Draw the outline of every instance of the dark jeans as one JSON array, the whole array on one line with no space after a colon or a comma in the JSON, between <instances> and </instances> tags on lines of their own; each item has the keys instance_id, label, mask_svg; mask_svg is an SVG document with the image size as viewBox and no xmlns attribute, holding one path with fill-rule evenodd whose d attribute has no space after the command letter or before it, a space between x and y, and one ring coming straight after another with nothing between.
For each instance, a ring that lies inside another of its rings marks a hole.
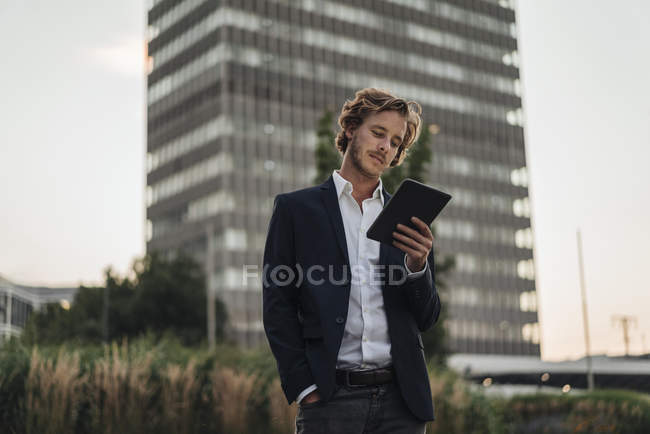
<instances>
[{"instance_id":1,"label":"dark jeans","mask_svg":"<svg viewBox=\"0 0 650 434\"><path fill-rule=\"evenodd\" d=\"M340 386L328 403L319 402L305 404L300 404L296 418L296 434L378 434L382 433L399 434L424 434L426 429L426 423L415 418L406 405L395 382L381 385L358 387L352 387Z\"/></svg>"}]
</instances>

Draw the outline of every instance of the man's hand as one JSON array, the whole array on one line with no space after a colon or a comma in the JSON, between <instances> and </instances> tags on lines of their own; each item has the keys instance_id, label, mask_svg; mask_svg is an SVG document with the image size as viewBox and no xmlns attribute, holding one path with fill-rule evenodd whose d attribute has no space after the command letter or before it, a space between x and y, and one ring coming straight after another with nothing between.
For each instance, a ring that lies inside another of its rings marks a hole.
<instances>
[{"instance_id":1,"label":"man's hand","mask_svg":"<svg viewBox=\"0 0 650 434\"><path fill-rule=\"evenodd\" d=\"M314 390L303 398L301 402L302 403L310 404L315 402L320 401L321 398L317 390Z\"/></svg>"},{"instance_id":2,"label":"man's hand","mask_svg":"<svg viewBox=\"0 0 650 434\"><path fill-rule=\"evenodd\" d=\"M396 229L393 233L394 240L393 245L406 253L407 255L406 263L408 268L411 272L417 272L422 270L425 266L427 257L432 247L433 239L433 235L429 227L423 221L416 217L412 217L411 220L417 227L417 231L405 225L398 224Z\"/></svg>"}]
</instances>

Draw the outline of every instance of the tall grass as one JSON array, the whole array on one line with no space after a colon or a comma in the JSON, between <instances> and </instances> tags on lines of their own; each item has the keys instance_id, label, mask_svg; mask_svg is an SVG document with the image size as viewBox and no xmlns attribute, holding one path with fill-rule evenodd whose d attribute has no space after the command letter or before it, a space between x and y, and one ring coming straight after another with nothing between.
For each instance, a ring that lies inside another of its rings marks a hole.
<instances>
[{"instance_id":1,"label":"tall grass","mask_svg":"<svg viewBox=\"0 0 650 434\"><path fill-rule=\"evenodd\" d=\"M99 428L100 432L108 434L121 433L141 433L157 421L150 418L156 414L151 411L154 388L151 383L151 366L152 358L151 354L140 357L129 358L129 347L125 341L120 348L114 342L110 347L106 347L104 356L95 362L93 371L89 383L91 417L93 421L93 426Z\"/></svg>"},{"instance_id":2,"label":"tall grass","mask_svg":"<svg viewBox=\"0 0 650 434\"><path fill-rule=\"evenodd\" d=\"M295 419L297 412L297 405L295 402L290 405L288 405L283 391L281 387L279 379L275 379L269 387L268 395L269 401L269 412L271 425L276 432L281 433L289 433L294 431L295 425Z\"/></svg>"},{"instance_id":3,"label":"tall grass","mask_svg":"<svg viewBox=\"0 0 650 434\"><path fill-rule=\"evenodd\" d=\"M87 375L80 375L79 356L77 352L69 354L61 350L56 360L48 359L43 359L36 348L32 352L29 371L26 381L25 392L26 432L38 434L73 432L78 413L83 397L84 386L87 382Z\"/></svg>"},{"instance_id":4,"label":"tall grass","mask_svg":"<svg viewBox=\"0 0 650 434\"><path fill-rule=\"evenodd\" d=\"M211 394L216 412L220 417L226 432L241 433L247 432L254 414L250 411L261 404L264 398L261 392L261 385L258 381L256 375L249 375L227 367L215 367L211 374Z\"/></svg>"},{"instance_id":5,"label":"tall grass","mask_svg":"<svg viewBox=\"0 0 650 434\"><path fill-rule=\"evenodd\" d=\"M134 343L68 350L64 348L13 348L10 354L5 347L0 350L0 432L14 434L89 433L98 434L129 433L184 434L213 433L293 433L297 406L288 404L276 375L269 375L275 368L271 357L263 353L241 351L221 346L216 354L204 348L179 347L173 342L154 343L139 341ZM628 392L602 391L576 396L533 395L504 399L489 398L461 378L459 374L446 370L432 370L430 382L436 410L436 421L428 425L428 433L526 433L549 429L555 432L608 432L627 433L650 432L650 399L646 396Z\"/></svg>"},{"instance_id":6,"label":"tall grass","mask_svg":"<svg viewBox=\"0 0 650 434\"><path fill-rule=\"evenodd\" d=\"M162 377L161 402L163 411L161 415L163 425L167 427L172 432L180 434L189 434L198 430L198 425L199 401L201 398L201 385L197 376L195 360L190 360L188 364L184 367L174 364L170 364L164 369Z\"/></svg>"}]
</instances>

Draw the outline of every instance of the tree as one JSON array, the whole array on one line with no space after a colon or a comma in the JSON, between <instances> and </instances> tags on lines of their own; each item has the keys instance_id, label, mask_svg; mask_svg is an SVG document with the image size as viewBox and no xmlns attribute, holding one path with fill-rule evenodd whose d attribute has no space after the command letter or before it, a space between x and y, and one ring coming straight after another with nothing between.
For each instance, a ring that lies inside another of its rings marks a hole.
<instances>
[{"instance_id":1,"label":"tree","mask_svg":"<svg viewBox=\"0 0 650 434\"><path fill-rule=\"evenodd\" d=\"M410 178L420 182L425 182L427 164L431 162L432 154L430 144L432 137L431 131L426 127L421 130L420 138L411 146L407 157L400 166L389 168L381 177L384 188L393 194L403 179ZM335 136L332 130L332 114L328 111L319 119L317 129L317 144L315 154L317 173L315 183L320 184L331 175L332 171L340 167L341 159L340 154L335 146ZM425 355L432 364L445 365L448 352L445 326L446 312L443 306L437 326L422 334ZM455 265L454 257L438 255L435 258L436 286L442 295L447 285L445 280ZM435 238L435 227L431 228Z\"/></svg>"},{"instance_id":2,"label":"tree","mask_svg":"<svg viewBox=\"0 0 650 434\"><path fill-rule=\"evenodd\" d=\"M106 337L110 340L118 340L125 337L134 337L148 332L159 337L166 333L171 333L179 337L185 344L195 344L204 339L206 325L206 296L202 268L192 259L186 256L179 256L172 260L163 260L160 256L153 254L134 261L131 277L119 277L109 267L105 272L105 287L80 287L69 310L65 310L58 304L46 305L42 310L31 315L22 337L27 344L46 343L60 343L65 341L100 342ZM218 300L216 308L218 313L217 338L223 338L226 315L224 305ZM108 322L103 322L106 291L108 295Z\"/></svg>"},{"instance_id":3,"label":"tree","mask_svg":"<svg viewBox=\"0 0 650 434\"><path fill-rule=\"evenodd\" d=\"M134 321L134 333L149 330L159 333L161 331L171 331L187 343L196 343L204 338L206 327L206 299L205 280L202 269L194 260L187 256L179 256L171 261L165 261L156 255L150 255L136 262L134 268L136 275L134 282L136 290L133 300L131 317ZM223 339L225 310L221 302L217 300L217 339Z\"/></svg>"},{"instance_id":4,"label":"tree","mask_svg":"<svg viewBox=\"0 0 650 434\"><path fill-rule=\"evenodd\" d=\"M338 150L335 146L335 135L333 131L333 113L328 109L320 119L319 119L316 132L317 140L315 151L316 174L314 182L317 185L322 183L332 174L333 170L338 169L341 164L341 156Z\"/></svg>"}]
</instances>

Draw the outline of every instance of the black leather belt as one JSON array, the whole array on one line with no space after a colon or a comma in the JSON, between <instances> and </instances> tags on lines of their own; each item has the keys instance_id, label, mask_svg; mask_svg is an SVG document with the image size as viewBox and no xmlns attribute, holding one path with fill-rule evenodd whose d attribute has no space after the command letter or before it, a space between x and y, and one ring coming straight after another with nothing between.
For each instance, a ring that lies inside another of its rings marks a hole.
<instances>
[{"instance_id":1,"label":"black leather belt","mask_svg":"<svg viewBox=\"0 0 650 434\"><path fill-rule=\"evenodd\" d=\"M394 376L392 367L387 368L381 368L373 370L361 371L336 370L336 380L337 384L345 386L369 386L390 383L393 379Z\"/></svg>"}]
</instances>

